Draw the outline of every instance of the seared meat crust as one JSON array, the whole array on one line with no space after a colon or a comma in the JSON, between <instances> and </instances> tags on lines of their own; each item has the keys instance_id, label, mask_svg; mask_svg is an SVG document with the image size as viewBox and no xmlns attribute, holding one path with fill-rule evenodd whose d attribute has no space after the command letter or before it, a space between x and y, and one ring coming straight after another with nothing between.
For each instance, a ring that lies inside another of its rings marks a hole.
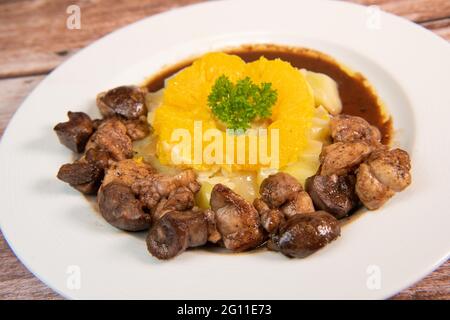
<instances>
[{"instance_id":1,"label":"seared meat crust","mask_svg":"<svg viewBox=\"0 0 450 320\"><path fill-rule=\"evenodd\" d=\"M240 196L227 187L221 184L216 184L212 190L210 202L211 208L215 213L215 219L217 228L222 237L225 247L234 251L242 251L254 248L262 242L263 238L263 234L260 226L258 213L255 208Z\"/></svg>"},{"instance_id":2,"label":"seared meat crust","mask_svg":"<svg viewBox=\"0 0 450 320\"><path fill-rule=\"evenodd\" d=\"M68 114L69 121L59 123L54 127L54 131L55 131L61 143L73 151L79 153L83 152L87 142L92 134L94 130L93 122L88 115L82 112L73 112L69 111Z\"/></svg>"}]
</instances>

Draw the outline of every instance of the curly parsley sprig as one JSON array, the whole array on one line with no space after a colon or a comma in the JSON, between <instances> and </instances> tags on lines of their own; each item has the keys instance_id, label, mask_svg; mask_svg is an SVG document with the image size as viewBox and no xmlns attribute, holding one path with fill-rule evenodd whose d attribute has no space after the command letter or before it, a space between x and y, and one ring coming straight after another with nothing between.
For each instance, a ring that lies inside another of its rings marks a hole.
<instances>
[{"instance_id":1,"label":"curly parsley sprig","mask_svg":"<svg viewBox=\"0 0 450 320\"><path fill-rule=\"evenodd\" d=\"M272 83L262 83L258 86L248 77L237 81L234 85L227 76L221 75L216 81L212 88L211 92L208 97L208 104L214 114L218 119L226 124L228 129L241 130L245 130L249 128L252 121L256 118L267 118L271 116L271 108L275 103L277 99L277 91L272 88Z\"/></svg>"}]
</instances>

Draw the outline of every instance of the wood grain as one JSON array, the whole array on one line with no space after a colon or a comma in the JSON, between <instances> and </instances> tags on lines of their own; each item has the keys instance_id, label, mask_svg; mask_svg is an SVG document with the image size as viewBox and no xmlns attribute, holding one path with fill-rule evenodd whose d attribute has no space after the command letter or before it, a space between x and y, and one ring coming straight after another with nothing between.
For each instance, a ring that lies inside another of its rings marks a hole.
<instances>
[{"instance_id":1,"label":"wood grain","mask_svg":"<svg viewBox=\"0 0 450 320\"><path fill-rule=\"evenodd\" d=\"M58 65L72 54L93 41L118 28L148 16L184 5L200 2L202 0L178 0L174 1L160 0L129 0L125 1L105 0L60 0L56 1L44 0L25 0L0 3L0 78L15 76L21 76L47 73ZM70 5L78 5L81 10L81 30L72 30L66 28L66 21L67 17L66 8Z\"/></svg>"},{"instance_id":2,"label":"wood grain","mask_svg":"<svg viewBox=\"0 0 450 320\"><path fill-rule=\"evenodd\" d=\"M108 0L34 0L8 1L0 0L0 139L7 124L15 111L24 99L46 74L78 50L106 34L120 27L150 15L184 5L201 1L203 0L153 0L149 1L139 0L118 1ZM63 299L30 273L18 260L10 249L0 231L0 299ZM379 5L382 10L403 16L422 25L446 39L450 41L450 0L351 0L358 3ZM413 286L396 295L393 299L450 299L450 261L447 261L444 265ZM66 15L65 10L70 3L80 5L82 12L82 30L69 30L65 28Z\"/></svg>"},{"instance_id":3,"label":"wood grain","mask_svg":"<svg viewBox=\"0 0 450 320\"><path fill-rule=\"evenodd\" d=\"M450 1L446 0L349 0L352 2L367 5L378 5L383 10L403 17L418 23L450 17Z\"/></svg>"},{"instance_id":4,"label":"wood grain","mask_svg":"<svg viewBox=\"0 0 450 320\"><path fill-rule=\"evenodd\" d=\"M25 98L32 90L45 76L41 75L42 76L34 76L24 77L5 79L0 79L0 137L2 136L7 124L11 118L18 107L22 102Z\"/></svg>"},{"instance_id":5,"label":"wood grain","mask_svg":"<svg viewBox=\"0 0 450 320\"><path fill-rule=\"evenodd\" d=\"M432 31L436 34L449 41L450 41L450 18L444 18L446 19L435 20L423 23L422 24L424 27Z\"/></svg>"},{"instance_id":6,"label":"wood grain","mask_svg":"<svg viewBox=\"0 0 450 320\"><path fill-rule=\"evenodd\" d=\"M53 300L58 299L62 299L62 297L46 286L38 279L31 274L20 262L15 256L8 246L1 233L0 234L0 300L9 299L49 299Z\"/></svg>"},{"instance_id":7,"label":"wood grain","mask_svg":"<svg viewBox=\"0 0 450 320\"><path fill-rule=\"evenodd\" d=\"M164 11L178 6L203 1L201 0L179 0L175 1L159 0L146 1L140 0L117 1L111 0L60 0L56 1L42 0L25 0L21 1L11 1L0 3L0 78L15 76L21 76L47 73L58 65L69 56L96 39L120 27L150 15ZM434 20L450 16L450 0L402 0L398 1L386 0L355 0L351 2L377 4L384 10L418 22ZM81 9L81 30L70 30L66 28L67 15L65 10L69 4L79 5ZM441 33L447 37L448 32Z\"/></svg>"},{"instance_id":8,"label":"wood grain","mask_svg":"<svg viewBox=\"0 0 450 320\"><path fill-rule=\"evenodd\" d=\"M401 292L392 298L398 300L432 300L430 299L439 300L450 300L450 259L448 261L432 273L423 279L413 286Z\"/></svg>"}]
</instances>

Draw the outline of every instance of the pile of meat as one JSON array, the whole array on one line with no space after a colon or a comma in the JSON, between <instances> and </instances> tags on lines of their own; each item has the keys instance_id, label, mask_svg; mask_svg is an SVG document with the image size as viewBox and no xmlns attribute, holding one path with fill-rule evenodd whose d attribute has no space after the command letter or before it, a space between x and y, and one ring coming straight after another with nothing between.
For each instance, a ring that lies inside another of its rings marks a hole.
<instances>
[{"instance_id":1,"label":"pile of meat","mask_svg":"<svg viewBox=\"0 0 450 320\"><path fill-rule=\"evenodd\" d=\"M331 213L337 218L342 218L358 205L359 200L370 210L378 209L397 192L404 190L411 183L410 160L408 153L400 149L391 150L380 142L381 138L379 130L360 117L344 115L338 115L331 120L330 124L333 143L324 147L320 156L321 166L317 175L309 178L306 183L306 189L312 198L316 207Z\"/></svg>"},{"instance_id":2,"label":"pile of meat","mask_svg":"<svg viewBox=\"0 0 450 320\"><path fill-rule=\"evenodd\" d=\"M96 194L100 211L105 220L117 228L128 231L139 231L148 230L147 245L149 252L159 259L169 259L190 248L212 243L236 252L248 250L265 245L290 257L305 257L325 246L340 235L340 219L346 216L362 202L369 209L379 208L395 193L407 187L411 181L409 155L400 149L390 150L381 144L379 131L361 118L343 115L334 117L331 123L333 144L324 147L320 159L321 165L317 174L307 180L305 191L293 176L281 172L270 176L263 181L260 187L260 197L251 204L223 184L214 185L210 200L210 209L203 210L195 206L195 194L201 189L193 170L184 170L175 175L166 175L156 172L149 164L133 158L132 142L148 135L150 130L146 120L145 92L140 87L122 86L98 95L97 104L103 118L94 120L83 112L68 112L69 121L57 124L54 128L62 144L80 155L75 162L62 165L57 177L84 194Z\"/></svg>"}]
</instances>

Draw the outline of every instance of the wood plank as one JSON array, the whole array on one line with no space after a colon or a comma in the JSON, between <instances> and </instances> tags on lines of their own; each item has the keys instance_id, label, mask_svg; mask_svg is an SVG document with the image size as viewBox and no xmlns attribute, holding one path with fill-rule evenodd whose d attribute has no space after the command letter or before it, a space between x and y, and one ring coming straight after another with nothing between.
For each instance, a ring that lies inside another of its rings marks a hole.
<instances>
[{"instance_id":1,"label":"wood plank","mask_svg":"<svg viewBox=\"0 0 450 320\"><path fill-rule=\"evenodd\" d=\"M157 0L148 1L136 0L121 1L107 0L99 0L94 2L78 0L62 0L56 1L46 0L9 1L0 3L0 78L47 73L58 65L69 56L98 38L120 27L150 15L183 5L204 1L202 0L179 0L175 1ZM378 4L383 10L400 15L417 22L437 19L450 16L450 0L350 0L357 3L370 4ZM66 28L66 8L71 4L78 4L81 9L81 30L70 30Z\"/></svg>"},{"instance_id":2,"label":"wood plank","mask_svg":"<svg viewBox=\"0 0 450 320\"><path fill-rule=\"evenodd\" d=\"M0 79L0 139L3 134L4 130L12 116L16 110L20 105L25 98L32 90L45 76L36 76L24 77L5 79Z\"/></svg>"},{"instance_id":3,"label":"wood plank","mask_svg":"<svg viewBox=\"0 0 450 320\"><path fill-rule=\"evenodd\" d=\"M448 41L450 41L450 18L445 18L447 19L444 19L433 21L422 23L423 24L421 25L430 30Z\"/></svg>"},{"instance_id":4,"label":"wood plank","mask_svg":"<svg viewBox=\"0 0 450 320\"><path fill-rule=\"evenodd\" d=\"M438 300L450 300L450 259L447 262L416 284L393 297L393 299L398 300Z\"/></svg>"},{"instance_id":5,"label":"wood plank","mask_svg":"<svg viewBox=\"0 0 450 320\"><path fill-rule=\"evenodd\" d=\"M27 0L23 1L10 1L0 3L0 78L47 73L72 54L93 41L118 28L151 15L185 5L199 2L203 0L178 0L174 1L158 0L145 1L139 0L116 1L112 0L85 1L79 0L61 0L57 1L51 0ZM69 30L66 26L66 20L68 16L66 12L67 7L74 4L81 8L81 30Z\"/></svg>"},{"instance_id":6,"label":"wood plank","mask_svg":"<svg viewBox=\"0 0 450 320\"><path fill-rule=\"evenodd\" d=\"M348 0L351 2L367 5L378 5L383 10L406 18L415 22L421 22L440 19L450 17L450 0Z\"/></svg>"},{"instance_id":7,"label":"wood plank","mask_svg":"<svg viewBox=\"0 0 450 320\"><path fill-rule=\"evenodd\" d=\"M0 300L9 299L61 299L63 298L44 284L26 269L15 256L5 241L3 236L0 232Z\"/></svg>"}]
</instances>

